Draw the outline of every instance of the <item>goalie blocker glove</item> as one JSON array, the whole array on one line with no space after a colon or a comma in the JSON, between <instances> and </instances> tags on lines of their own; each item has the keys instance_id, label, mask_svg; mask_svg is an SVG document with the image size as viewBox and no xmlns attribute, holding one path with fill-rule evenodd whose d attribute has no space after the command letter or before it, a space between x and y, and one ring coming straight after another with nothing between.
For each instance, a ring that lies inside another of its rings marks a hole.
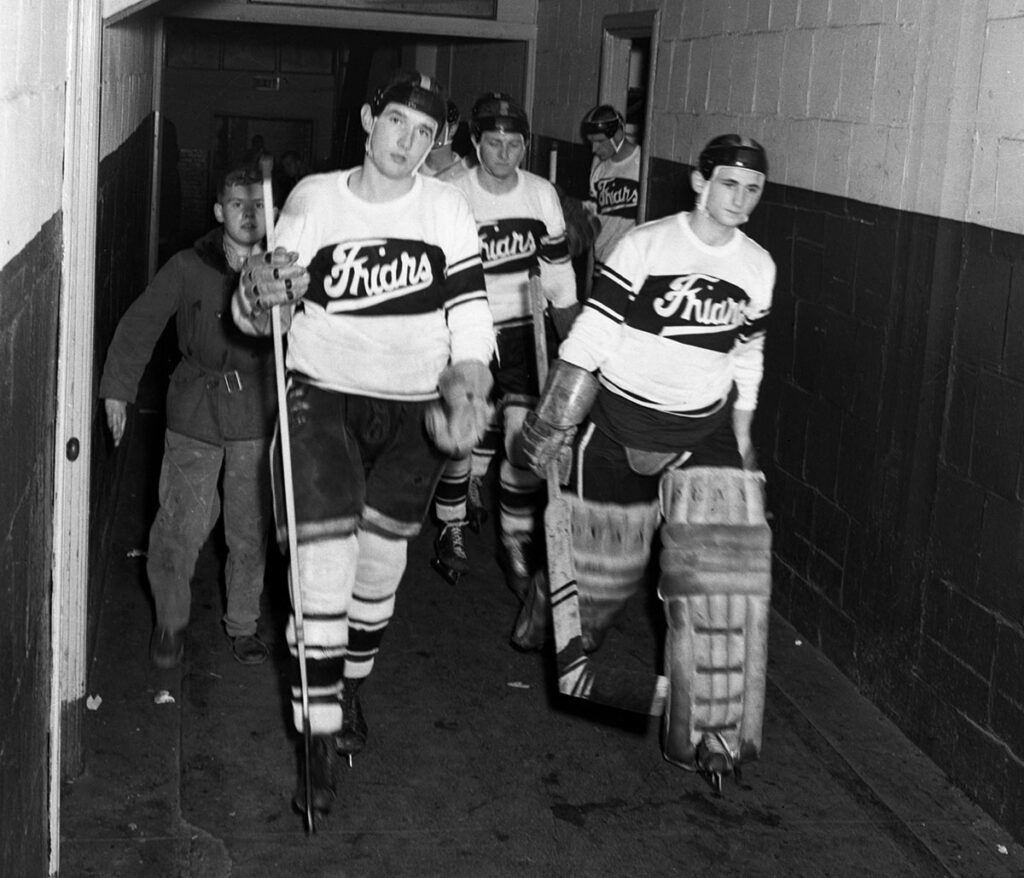
<instances>
[{"instance_id":1,"label":"goalie blocker glove","mask_svg":"<svg viewBox=\"0 0 1024 878\"><path fill-rule=\"evenodd\" d=\"M518 445L518 454L535 473L544 477L550 463L557 458L562 449L572 441L577 427L589 413L599 391L599 382L592 372L557 358L553 363L539 403L536 410L527 414Z\"/></svg>"}]
</instances>

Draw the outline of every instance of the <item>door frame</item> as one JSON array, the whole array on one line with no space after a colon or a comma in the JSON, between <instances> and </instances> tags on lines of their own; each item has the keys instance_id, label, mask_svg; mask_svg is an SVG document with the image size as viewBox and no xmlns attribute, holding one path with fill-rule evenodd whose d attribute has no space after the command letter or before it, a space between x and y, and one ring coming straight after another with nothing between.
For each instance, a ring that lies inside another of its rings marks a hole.
<instances>
[{"instance_id":1,"label":"door frame","mask_svg":"<svg viewBox=\"0 0 1024 878\"><path fill-rule=\"evenodd\" d=\"M660 39L661 9L607 15L603 18L599 91L599 103L615 104L621 97L621 84L628 81L631 45L634 39L650 39L646 88L645 113L641 154L637 218L639 223L646 221L648 175L651 158L652 133L655 122L653 99L657 72L658 50Z\"/></svg>"},{"instance_id":2,"label":"door frame","mask_svg":"<svg viewBox=\"0 0 1024 878\"><path fill-rule=\"evenodd\" d=\"M65 765L73 774L81 759L81 711L84 706L86 680L89 541L89 508L93 382L93 336L96 260L102 24L99 5L93 0L76 0L67 7L68 40L64 140L65 171L62 188L62 233L64 245L59 312L54 469L49 745L49 874L58 874L60 841L60 782Z\"/></svg>"}]
</instances>

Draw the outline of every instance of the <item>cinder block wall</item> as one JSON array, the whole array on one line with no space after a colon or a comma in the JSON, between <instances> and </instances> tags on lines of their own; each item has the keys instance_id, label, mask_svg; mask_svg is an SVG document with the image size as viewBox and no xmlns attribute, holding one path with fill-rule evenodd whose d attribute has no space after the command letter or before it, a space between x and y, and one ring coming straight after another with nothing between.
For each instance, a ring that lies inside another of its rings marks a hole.
<instances>
[{"instance_id":1,"label":"cinder block wall","mask_svg":"<svg viewBox=\"0 0 1024 878\"><path fill-rule=\"evenodd\" d=\"M1019 301L1024 290L1024 178L1021 173L1024 4L1011 0L974 4L769 0L656 3L577 0L540 0L535 126L540 144L559 142L560 180L583 182L587 157L577 144L579 118L597 101L602 23L605 15L661 8L661 30L653 99L656 116L645 147L653 158L648 190L651 217L690 206L688 173L702 145L713 135L737 130L764 142L771 156L770 185L748 231L774 254L779 267L762 405L755 427L776 519L775 606L828 655L967 791L1020 839L1024 830L1024 691L1019 674L1024 647L1022 435L1024 431L1024 317ZM569 49L561 34L580 34Z\"/></svg>"},{"instance_id":2,"label":"cinder block wall","mask_svg":"<svg viewBox=\"0 0 1024 878\"><path fill-rule=\"evenodd\" d=\"M16 1L5 6L2 29L7 50L0 54L0 125L4 171L0 176L0 199L7 208L0 216L0 385L4 416L0 421L0 533L5 534L0 554L0 716L0 820L0 862L6 875L45 875L48 870L48 729L50 667L50 612L57 321L62 259L61 199L67 26L67 4L61 0Z\"/></svg>"}]
</instances>

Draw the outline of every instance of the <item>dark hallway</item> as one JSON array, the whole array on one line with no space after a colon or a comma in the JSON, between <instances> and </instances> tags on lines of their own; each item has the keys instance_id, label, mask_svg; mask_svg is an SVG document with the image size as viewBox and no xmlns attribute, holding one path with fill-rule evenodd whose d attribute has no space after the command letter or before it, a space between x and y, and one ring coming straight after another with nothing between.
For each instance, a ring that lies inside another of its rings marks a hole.
<instances>
[{"instance_id":1,"label":"dark hallway","mask_svg":"<svg viewBox=\"0 0 1024 878\"><path fill-rule=\"evenodd\" d=\"M143 403L130 442L122 497L109 538L113 562L105 585L85 723L85 775L63 788L62 875L218 878L272 875L345 876L611 876L733 874L748 876L1011 876L1024 872L1024 850L970 801L778 615L772 621L763 755L717 798L703 780L662 761L655 720L586 706L554 694L553 656L517 653L506 643L517 601L503 583L489 529L470 542L475 571L454 588L429 569L431 528L414 542L395 617L364 700L370 726L370 746L341 777L339 799L325 827L309 839L291 805L296 773L296 740L290 731L284 682L286 587L280 560L269 570L260 632L272 647L272 661L250 668L234 661L221 625L220 560L214 539L203 552L193 587L193 614L182 668L167 673L150 669L146 658L151 619L143 559L163 427L159 408ZM653 669L657 651L648 608L635 604L604 647L608 661L640 671Z\"/></svg>"}]
</instances>

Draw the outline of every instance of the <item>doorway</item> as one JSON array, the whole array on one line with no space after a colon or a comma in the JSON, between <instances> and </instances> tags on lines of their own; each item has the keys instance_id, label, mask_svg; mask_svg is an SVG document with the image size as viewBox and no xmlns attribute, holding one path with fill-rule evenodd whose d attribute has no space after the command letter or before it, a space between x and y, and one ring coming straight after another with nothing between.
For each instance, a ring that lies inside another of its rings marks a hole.
<instances>
[{"instance_id":1,"label":"doorway","mask_svg":"<svg viewBox=\"0 0 1024 878\"><path fill-rule=\"evenodd\" d=\"M215 200L217 183L225 173L240 164L255 164L262 155L270 155L274 160L275 187L282 186L280 159L288 153L296 153L302 166L309 168L312 164L314 133L314 122L310 119L290 119L214 114L210 136L209 166L205 188L200 199L193 199L183 203L183 218L188 225L200 227L209 223L209 205Z\"/></svg>"},{"instance_id":2,"label":"doorway","mask_svg":"<svg viewBox=\"0 0 1024 878\"><path fill-rule=\"evenodd\" d=\"M641 155L637 223L647 220L649 150L644 146L651 142L654 117L649 98L653 91L657 68L657 47L659 43L660 9L604 16L602 30L602 52L599 94L599 102L625 108L626 137L641 146Z\"/></svg>"},{"instance_id":3,"label":"doorway","mask_svg":"<svg viewBox=\"0 0 1024 878\"><path fill-rule=\"evenodd\" d=\"M166 25L166 62L163 66L159 102L166 131L174 131L174 142L164 150L170 172L162 177L179 196L161 198L160 259L189 244L210 227L215 185L221 173L261 149L275 157L275 167L285 152L296 152L304 169L316 173L354 166L362 160L364 148L360 109L374 90L387 82L395 68L420 69L443 81L465 117L478 94L491 90L509 91L522 100L529 100L531 54L528 41L308 27L299 23L273 27L259 22L231 23L193 19L169 19Z\"/></svg>"}]
</instances>

